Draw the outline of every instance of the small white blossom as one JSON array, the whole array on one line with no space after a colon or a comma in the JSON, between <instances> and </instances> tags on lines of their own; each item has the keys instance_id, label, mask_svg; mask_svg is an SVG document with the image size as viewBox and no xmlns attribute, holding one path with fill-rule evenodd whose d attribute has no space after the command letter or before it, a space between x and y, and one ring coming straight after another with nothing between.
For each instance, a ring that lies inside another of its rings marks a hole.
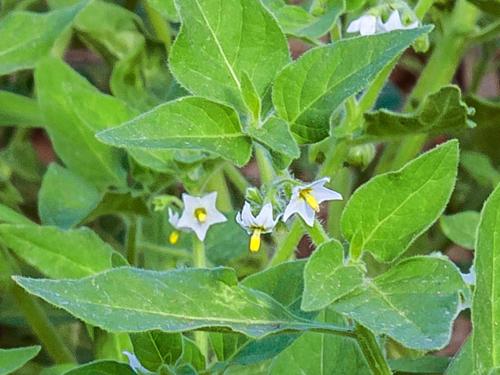
<instances>
[{"instance_id":1,"label":"small white blossom","mask_svg":"<svg viewBox=\"0 0 500 375\"><path fill-rule=\"evenodd\" d=\"M418 27L419 23L420 22L416 21L408 25L403 25L402 21L401 20L399 12L396 10L394 10L389 17L387 21L383 24L383 28L385 32L388 32L396 30L413 29L417 27Z\"/></svg>"},{"instance_id":2,"label":"small white blossom","mask_svg":"<svg viewBox=\"0 0 500 375\"><path fill-rule=\"evenodd\" d=\"M250 204L246 201L241 212L236 215L236 220L243 228L247 230L248 234L251 234L249 248L251 252L255 252L259 251L261 242L261 234L270 233L276 225L279 219L279 216L273 219L273 209L270 203L265 204L260 212L256 217L252 214Z\"/></svg>"},{"instance_id":3,"label":"small white blossom","mask_svg":"<svg viewBox=\"0 0 500 375\"><path fill-rule=\"evenodd\" d=\"M154 373L148 370L143 366L135 355L135 354L131 353L127 351L124 351L123 354L128 357L129 365L137 374L152 374Z\"/></svg>"},{"instance_id":4,"label":"small white blossom","mask_svg":"<svg viewBox=\"0 0 500 375\"><path fill-rule=\"evenodd\" d=\"M324 184L331 180L327 177L326 177L309 184L293 188L291 199L284 212L283 219L285 222L291 216L296 213L300 215L307 225L312 226L314 225L315 213L319 211L319 204L325 201L334 200L342 200L342 196L339 193L324 187Z\"/></svg>"},{"instance_id":5,"label":"small white blossom","mask_svg":"<svg viewBox=\"0 0 500 375\"><path fill-rule=\"evenodd\" d=\"M199 239L203 241L210 226L219 223L225 222L227 219L222 213L217 210L216 205L217 192L213 192L202 197L195 197L184 193L182 196L184 207L182 214L177 223L177 227L193 230Z\"/></svg>"},{"instance_id":6,"label":"small white blossom","mask_svg":"<svg viewBox=\"0 0 500 375\"><path fill-rule=\"evenodd\" d=\"M373 15L364 15L359 18L352 21L349 25L347 29L347 33L359 33L363 36L371 35L384 31L382 22L380 18Z\"/></svg>"}]
</instances>

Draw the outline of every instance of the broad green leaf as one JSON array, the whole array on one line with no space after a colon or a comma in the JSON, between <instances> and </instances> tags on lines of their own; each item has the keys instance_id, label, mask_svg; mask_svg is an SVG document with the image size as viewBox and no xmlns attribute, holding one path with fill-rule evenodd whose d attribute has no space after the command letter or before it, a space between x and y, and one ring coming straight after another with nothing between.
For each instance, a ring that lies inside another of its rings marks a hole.
<instances>
[{"instance_id":1,"label":"broad green leaf","mask_svg":"<svg viewBox=\"0 0 500 375\"><path fill-rule=\"evenodd\" d=\"M176 9L174 0L147 0L147 3L158 12L165 18L172 22L178 22L179 20Z\"/></svg>"},{"instance_id":2,"label":"broad green leaf","mask_svg":"<svg viewBox=\"0 0 500 375\"><path fill-rule=\"evenodd\" d=\"M299 338L289 347L273 359L269 374L273 375L286 374L293 375L341 374L346 374L367 375L371 374L356 342L352 339L332 335L317 333L305 333ZM345 324L344 318L328 310L321 314L327 317L327 321L333 322L337 324Z\"/></svg>"},{"instance_id":3,"label":"broad green leaf","mask_svg":"<svg viewBox=\"0 0 500 375\"><path fill-rule=\"evenodd\" d=\"M78 278L97 273L111 268L115 257L121 257L112 247L104 242L92 231L86 228L64 231L57 228L33 225L18 225L0 224L0 241L12 250L27 263L35 267L46 276L53 278Z\"/></svg>"},{"instance_id":4,"label":"broad green leaf","mask_svg":"<svg viewBox=\"0 0 500 375\"><path fill-rule=\"evenodd\" d=\"M32 346L28 347L9 349L0 349L0 375L6 375L11 373L19 369L36 356L39 352L41 348L40 346Z\"/></svg>"},{"instance_id":5,"label":"broad green leaf","mask_svg":"<svg viewBox=\"0 0 500 375\"><path fill-rule=\"evenodd\" d=\"M467 249L474 249L476 237L476 233L479 221L479 213L474 211L466 211L452 215L446 216L445 215L440 218L440 225L443 232L451 241Z\"/></svg>"},{"instance_id":6,"label":"broad green leaf","mask_svg":"<svg viewBox=\"0 0 500 375\"><path fill-rule=\"evenodd\" d=\"M56 164L51 164L48 169L43 179L39 194L39 215L43 224L57 226L63 229L68 229L78 224L90 214L97 206L101 200L102 196L94 186L79 176L64 168Z\"/></svg>"},{"instance_id":7,"label":"broad green leaf","mask_svg":"<svg viewBox=\"0 0 500 375\"><path fill-rule=\"evenodd\" d=\"M389 362L391 369L396 372L410 373L425 374L433 374L437 373L442 374L447 367L450 361L448 357L430 356L426 356L417 358L401 358L389 360Z\"/></svg>"},{"instance_id":8,"label":"broad green leaf","mask_svg":"<svg viewBox=\"0 0 500 375\"><path fill-rule=\"evenodd\" d=\"M241 112L246 113L242 90L242 76L246 72L261 98L265 94L276 74L290 60L286 40L275 20L258 0L224 0L181 0L176 2L182 23L181 30L172 48L170 58L170 67L174 75L181 84L194 94L233 106Z\"/></svg>"},{"instance_id":9,"label":"broad green leaf","mask_svg":"<svg viewBox=\"0 0 500 375\"><path fill-rule=\"evenodd\" d=\"M452 140L424 154L406 165L398 171L377 176L361 187L354 193L344 210L341 220L342 233L351 243L351 250L357 255L363 251L369 251L378 260L386 262L393 261L402 254L417 237L428 229L443 212L454 188L457 171L458 157L458 144L457 140Z\"/></svg>"},{"instance_id":10,"label":"broad green leaf","mask_svg":"<svg viewBox=\"0 0 500 375\"><path fill-rule=\"evenodd\" d=\"M11 13L7 17L0 21L0 34L2 37L0 40L0 75L11 73L20 70L33 68L40 59L50 54L51 49L58 38L69 27L78 13L85 5L87 1L85 1L72 7L45 13L37 13L20 11Z\"/></svg>"},{"instance_id":11,"label":"broad green leaf","mask_svg":"<svg viewBox=\"0 0 500 375\"><path fill-rule=\"evenodd\" d=\"M98 138L108 144L128 148L141 148L157 150L171 150L180 149L213 152L241 166L247 163L251 155L251 144L249 139L243 132L236 112L230 108L199 97L187 97L175 101L163 104L144 114L116 128L110 129L99 133Z\"/></svg>"},{"instance_id":12,"label":"broad green leaf","mask_svg":"<svg viewBox=\"0 0 500 375\"><path fill-rule=\"evenodd\" d=\"M500 266L500 184L487 200L483 208L479 225L475 249L476 248L474 264L476 275L476 281L472 305L472 314L473 332L472 341L474 357L474 371L479 374L487 373L492 369L500 366L500 319L500 280L498 273Z\"/></svg>"},{"instance_id":13,"label":"broad green leaf","mask_svg":"<svg viewBox=\"0 0 500 375\"><path fill-rule=\"evenodd\" d=\"M182 335L177 333L170 334L158 331L151 331L147 332L131 334L131 338L134 349L134 353L137 357L140 363L147 369L151 371L155 371L160 367L166 364L175 364L178 359L182 354L183 350L183 344Z\"/></svg>"},{"instance_id":14,"label":"broad green leaf","mask_svg":"<svg viewBox=\"0 0 500 375\"><path fill-rule=\"evenodd\" d=\"M112 97L101 93L85 79L60 60L51 58L39 63L35 71L35 80L39 102L46 120L46 128L58 155L70 169L101 189L110 185L122 187L126 185L126 174L120 159L121 155L119 151L101 143L95 137L96 132L128 120L130 113L124 104Z\"/></svg>"},{"instance_id":15,"label":"broad green leaf","mask_svg":"<svg viewBox=\"0 0 500 375\"><path fill-rule=\"evenodd\" d=\"M202 269L182 269L160 272L123 267L78 280L52 280L15 277L16 282L31 293L58 307L62 308L83 321L111 332L138 332L158 329L169 332L176 332L210 328L211 330L228 329L254 337L262 336L281 331L301 331L309 329L342 330L346 329L328 324L308 321L293 315L280 304L266 294L237 285L236 275L233 270L221 268L212 270Z\"/></svg>"},{"instance_id":16,"label":"broad green leaf","mask_svg":"<svg viewBox=\"0 0 500 375\"><path fill-rule=\"evenodd\" d=\"M0 223L15 224L27 224L29 225L34 223L20 213L7 206L0 204Z\"/></svg>"},{"instance_id":17,"label":"broad green leaf","mask_svg":"<svg viewBox=\"0 0 500 375\"><path fill-rule=\"evenodd\" d=\"M270 117L258 128L253 127L248 129L248 133L253 139L262 144L271 150L277 153L282 154L292 159L297 159L300 155L300 150L295 140L290 132L288 125L284 120L276 117Z\"/></svg>"},{"instance_id":18,"label":"broad green leaf","mask_svg":"<svg viewBox=\"0 0 500 375\"><path fill-rule=\"evenodd\" d=\"M245 104L251 116L252 122L251 120L251 125L258 124L262 108L262 102L258 93L257 90L246 72L243 72L241 78L241 85L242 97Z\"/></svg>"},{"instance_id":19,"label":"broad green leaf","mask_svg":"<svg viewBox=\"0 0 500 375\"><path fill-rule=\"evenodd\" d=\"M379 276L370 281L366 280L364 284L351 293L333 303L330 308L359 322L377 334L383 334L387 335L408 348L423 350L432 350L444 347L450 341L452 324L461 307L460 303L461 295L466 288L458 269L451 262L444 258L430 257L415 257L406 259Z\"/></svg>"},{"instance_id":20,"label":"broad green leaf","mask_svg":"<svg viewBox=\"0 0 500 375\"><path fill-rule=\"evenodd\" d=\"M221 266L228 265L248 254L248 235L235 220L228 220L228 221L219 225L213 226L207 234L205 241L207 259L215 266ZM234 218L236 216L236 212L231 212L226 216Z\"/></svg>"},{"instance_id":21,"label":"broad green leaf","mask_svg":"<svg viewBox=\"0 0 500 375\"><path fill-rule=\"evenodd\" d=\"M281 71L275 81L272 94L273 102L279 116L290 123L292 131L300 143L312 143L320 141L328 136L330 128L330 117L333 112L344 100L360 91L370 83L380 71L405 49L419 36L429 31L428 27L402 31L398 31L365 37L358 37L339 41L327 46L315 48L311 50Z\"/></svg>"},{"instance_id":22,"label":"broad green leaf","mask_svg":"<svg viewBox=\"0 0 500 375\"><path fill-rule=\"evenodd\" d=\"M41 127L43 124L43 119L37 102L33 99L13 93L5 91L0 91L0 126L10 126L15 125L21 127Z\"/></svg>"},{"instance_id":23,"label":"broad green leaf","mask_svg":"<svg viewBox=\"0 0 500 375\"><path fill-rule=\"evenodd\" d=\"M306 311L320 310L326 307L336 300L347 294L362 284L364 277L363 272L358 266L348 266L344 264L344 250L342 244L336 240L332 240L319 246L313 253L309 259L304 270L304 287L303 298L301 308Z\"/></svg>"},{"instance_id":24,"label":"broad green leaf","mask_svg":"<svg viewBox=\"0 0 500 375\"><path fill-rule=\"evenodd\" d=\"M391 139L413 134L438 134L454 132L466 129L474 128L477 125L468 117L474 114L474 109L469 107L462 101L460 89L456 86L445 86L435 93L431 94L424 99L417 111L410 113L398 113L383 109L373 112L364 114L366 124L365 135L361 138L376 139Z\"/></svg>"},{"instance_id":25,"label":"broad green leaf","mask_svg":"<svg viewBox=\"0 0 500 375\"><path fill-rule=\"evenodd\" d=\"M150 213L149 209L144 200L143 197L138 197L134 196L130 193L122 194L113 192L109 192L104 195L102 200L95 210L85 219L88 221L92 221L100 216L118 214L148 216Z\"/></svg>"},{"instance_id":26,"label":"broad green leaf","mask_svg":"<svg viewBox=\"0 0 500 375\"><path fill-rule=\"evenodd\" d=\"M474 358L472 350L472 339L470 335L469 337L460 349L458 353L453 359L449 366L446 370L444 374L447 375L469 375L474 373L473 365L474 367L473 358Z\"/></svg>"},{"instance_id":27,"label":"broad green leaf","mask_svg":"<svg viewBox=\"0 0 500 375\"><path fill-rule=\"evenodd\" d=\"M64 375L98 375L137 375L128 364L122 363L117 362L109 360L101 360L99 361L91 362L70 370L64 373Z\"/></svg>"},{"instance_id":28,"label":"broad green leaf","mask_svg":"<svg viewBox=\"0 0 500 375\"><path fill-rule=\"evenodd\" d=\"M332 0L324 1L321 7L313 9L314 15L299 6L291 5L287 5L284 0L264 0L263 2L274 15L285 33L295 37L309 39L313 41L322 36L328 33L339 17L344 12L345 5L343 0Z\"/></svg>"},{"instance_id":29,"label":"broad green leaf","mask_svg":"<svg viewBox=\"0 0 500 375\"><path fill-rule=\"evenodd\" d=\"M468 174L472 177L481 185L490 188L495 188L498 183L500 183L500 171L495 168L487 155L478 152L466 151L461 154L460 163L461 167L466 170Z\"/></svg>"}]
</instances>

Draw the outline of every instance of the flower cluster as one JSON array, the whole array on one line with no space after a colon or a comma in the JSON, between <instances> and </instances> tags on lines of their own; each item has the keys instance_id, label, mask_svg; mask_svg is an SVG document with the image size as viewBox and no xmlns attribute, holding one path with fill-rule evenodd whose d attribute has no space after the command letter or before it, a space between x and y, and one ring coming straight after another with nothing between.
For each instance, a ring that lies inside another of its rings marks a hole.
<instances>
[{"instance_id":1,"label":"flower cluster","mask_svg":"<svg viewBox=\"0 0 500 375\"><path fill-rule=\"evenodd\" d=\"M363 36L370 35L398 30L411 29L418 27L419 23L418 20L407 25L404 25L398 11L394 10L390 15L388 19L385 23L382 21L381 17L369 14L364 15L350 23L347 29L347 33L359 33Z\"/></svg>"},{"instance_id":2,"label":"flower cluster","mask_svg":"<svg viewBox=\"0 0 500 375\"><path fill-rule=\"evenodd\" d=\"M243 209L236 215L236 221L250 234L249 248L250 252L259 252L261 245L261 235L272 232L281 217L284 223L295 214L299 215L307 225L313 226L316 214L320 209L320 204L325 201L342 199L342 195L323 186L328 182L330 178L323 178L308 184L303 184L293 187L290 199L283 213L273 217L273 207L271 203L264 204L258 214L254 216L249 202L245 202ZM217 192L213 192L201 197L196 197L186 194L182 195L184 209L181 215L169 208L168 213L168 220L174 229L169 236L169 241L172 245L178 242L181 231L193 231L199 240L203 241L210 226L214 224L225 222L226 218L216 207Z\"/></svg>"}]
</instances>

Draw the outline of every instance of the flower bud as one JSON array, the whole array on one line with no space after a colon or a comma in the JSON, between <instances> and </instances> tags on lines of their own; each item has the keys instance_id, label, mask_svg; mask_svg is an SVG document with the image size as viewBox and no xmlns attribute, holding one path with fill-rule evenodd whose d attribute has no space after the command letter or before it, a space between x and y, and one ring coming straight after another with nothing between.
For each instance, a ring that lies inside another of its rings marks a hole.
<instances>
[{"instance_id":1,"label":"flower bud","mask_svg":"<svg viewBox=\"0 0 500 375\"><path fill-rule=\"evenodd\" d=\"M371 163L375 156L375 148L373 144L365 144L363 145L358 145L350 148L347 158L347 162L351 165L364 169Z\"/></svg>"}]
</instances>

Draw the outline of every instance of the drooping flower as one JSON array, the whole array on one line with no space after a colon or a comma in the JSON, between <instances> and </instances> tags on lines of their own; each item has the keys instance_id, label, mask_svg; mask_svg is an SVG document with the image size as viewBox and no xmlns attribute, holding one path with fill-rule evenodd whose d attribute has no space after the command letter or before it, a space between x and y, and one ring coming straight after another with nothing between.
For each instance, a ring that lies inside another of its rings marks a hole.
<instances>
[{"instance_id":1,"label":"drooping flower","mask_svg":"<svg viewBox=\"0 0 500 375\"><path fill-rule=\"evenodd\" d=\"M363 36L372 35L383 31L383 25L380 17L372 15L364 15L359 18L352 21L349 25L347 29L347 33L359 33Z\"/></svg>"},{"instance_id":2,"label":"drooping flower","mask_svg":"<svg viewBox=\"0 0 500 375\"><path fill-rule=\"evenodd\" d=\"M307 225L312 226L314 225L315 214L320 210L319 206L323 201L338 200L342 200L342 196L339 193L324 187L324 184L330 181L329 177L325 177L310 184L294 187L292 193L291 199L286 208L282 219L285 221L291 216L296 213L300 215Z\"/></svg>"},{"instance_id":3,"label":"drooping flower","mask_svg":"<svg viewBox=\"0 0 500 375\"><path fill-rule=\"evenodd\" d=\"M177 223L178 228L186 228L194 231L198 238L203 241L210 226L227 221L227 218L220 212L216 209L216 203L217 193L213 192L201 197L196 197L184 193L182 196L184 207L182 214Z\"/></svg>"},{"instance_id":4,"label":"drooping flower","mask_svg":"<svg viewBox=\"0 0 500 375\"><path fill-rule=\"evenodd\" d=\"M273 219L273 209L271 204L269 203L263 206L260 212L256 217L252 214L250 204L246 201L241 212L238 213L235 220L251 235L249 245L249 250L252 252L258 252L261 246L261 234L270 233L276 225L279 219L279 216Z\"/></svg>"},{"instance_id":5,"label":"drooping flower","mask_svg":"<svg viewBox=\"0 0 500 375\"><path fill-rule=\"evenodd\" d=\"M180 237L180 231L181 227L178 225L179 219L179 213L174 211L169 208L168 209L168 222L172 225L173 229L169 236L169 240L170 244L175 245L178 241Z\"/></svg>"},{"instance_id":6,"label":"drooping flower","mask_svg":"<svg viewBox=\"0 0 500 375\"><path fill-rule=\"evenodd\" d=\"M406 25L403 24L399 13L397 10L394 10L389 17L387 21L383 24L383 28L385 32L388 32L396 30L413 29L417 27L418 27L419 23L420 22L416 21L410 24Z\"/></svg>"}]
</instances>

